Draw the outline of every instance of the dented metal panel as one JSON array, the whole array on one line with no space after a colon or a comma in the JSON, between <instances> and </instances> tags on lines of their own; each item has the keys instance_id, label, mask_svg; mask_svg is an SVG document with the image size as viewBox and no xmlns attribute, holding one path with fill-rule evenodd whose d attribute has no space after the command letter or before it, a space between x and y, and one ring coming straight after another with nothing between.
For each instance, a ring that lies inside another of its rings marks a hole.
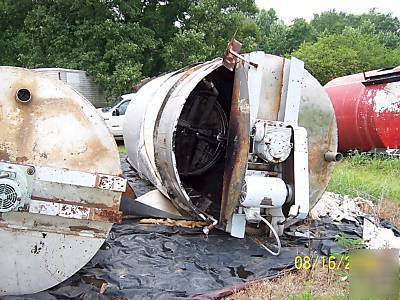
<instances>
[{"instance_id":1,"label":"dented metal panel","mask_svg":"<svg viewBox=\"0 0 400 300\"><path fill-rule=\"evenodd\" d=\"M125 182L122 181L118 150L113 138L93 106L79 94L62 82L36 72L20 68L0 67L0 159L3 163L20 164L31 166L28 170L33 179L31 190L31 198L25 206L17 211L9 211L0 215L0 259L1 271L0 295L9 295L34 293L58 284L73 274L89 261L103 243L113 223L120 220L119 203Z\"/></svg>"}]
</instances>

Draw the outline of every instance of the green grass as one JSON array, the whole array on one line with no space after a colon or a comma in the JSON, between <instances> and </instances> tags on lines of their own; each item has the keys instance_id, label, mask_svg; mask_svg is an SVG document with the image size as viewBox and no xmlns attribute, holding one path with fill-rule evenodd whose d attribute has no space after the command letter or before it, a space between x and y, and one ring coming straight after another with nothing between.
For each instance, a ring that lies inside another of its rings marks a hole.
<instances>
[{"instance_id":1,"label":"green grass","mask_svg":"<svg viewBox=\"0 0 400 300\"><path fill-rule=\"evenodd\" d=\"M335 240L338 244L340 246L346 250L346 252L349 252L357 249L361 249L365 247L361 238L352 238L343 233L340 233L335 236ZM338 257L340 258L341 254L334 255Z\"/></svg>"},{"instance_id":2,"label":"green grass","mask_svg":"<svg viewBox=\"0 0 400 300\"><path fill-rule=\"evenodd\" d=\"M400 158L390 158L386 156L358 154L354 154L347 157L337 165L335 169L327 190L333 192L343 195L358 196L377 202L382 199L393 200L400 203Z\"/></svg>"},{"instance_id":3,"label":"green grass","mask_svg":"<svg viewBox=\"0 0 400 300\"><path fill-rule=\"evenodd\" d=\"M126 154L126 149L123 143L121 144L118 143L117 145L118 147L119 154Z\"/></svg>"}]
</instances>

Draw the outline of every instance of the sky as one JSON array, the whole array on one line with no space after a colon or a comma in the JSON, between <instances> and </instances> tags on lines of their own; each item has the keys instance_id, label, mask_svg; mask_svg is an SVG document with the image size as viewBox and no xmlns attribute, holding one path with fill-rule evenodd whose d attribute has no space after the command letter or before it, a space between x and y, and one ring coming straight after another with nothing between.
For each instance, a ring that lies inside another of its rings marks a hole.
<instances>
[{"instance_id":1,"label":"sky","mask_svg":"<svg viewBox=\"0 0 400 300\"><path fill-rule=\"evenodd\" d=\"M333 9L349 13L357 14L361 14L368 11L373 8L377 8L378 11L385 13L394 13L392 14L400 18L400 0L256 0L258 7L266 9L273 8L275 9L279 18L283 20L287 24L291 24L293 19L301 17L307 20L311 20L314 14Z\"/></svg>"}]
</instances>

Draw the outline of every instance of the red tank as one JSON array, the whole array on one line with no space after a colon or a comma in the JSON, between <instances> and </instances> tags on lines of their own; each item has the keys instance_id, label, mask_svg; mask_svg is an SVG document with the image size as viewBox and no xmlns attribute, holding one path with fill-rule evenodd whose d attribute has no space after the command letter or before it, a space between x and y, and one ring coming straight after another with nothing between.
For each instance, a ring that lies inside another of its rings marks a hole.
<instances>
[{"instance_id":1,"label":"red tank","mask_svg":"<svg viewBox=\"0 0 400 300\"><path fill-rule=\"evenodd\" d=\"M334 108L337 121L338 131L338 147L339 151L343 152L356 149L362 151L394 149L400 149L400 67L395 68L380 70L346 76L334 79L324 86L330 98Z\"/></svg>"}]
</instances>

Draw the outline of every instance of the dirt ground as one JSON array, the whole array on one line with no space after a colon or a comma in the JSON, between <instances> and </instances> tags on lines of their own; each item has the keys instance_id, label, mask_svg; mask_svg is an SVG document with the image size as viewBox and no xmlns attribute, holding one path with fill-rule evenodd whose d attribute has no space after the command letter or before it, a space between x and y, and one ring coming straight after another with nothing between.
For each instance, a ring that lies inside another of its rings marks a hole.
<instances>
[{"instance_id":1,"label":"dirt ground","mask_svg":"<svg viewBox=\"0 0 400 300\"><path fill-rule=\"evenodd\" d=\"M293 272L287 272L282 276L275 279L256 282L248 288L233 295L227 298L227 300L283 299L350 299L349 292L349 287L348 272L344 270L330 270L320 267L313 271L305 270ZM400 229L400 204L389 200L385 200L380 202L377 208L379 217L386 219Z\"/></svg>"},{"instance_id":2,"label":"dirt ground","mask_svg":"<svg viewBox=\"0 0 400 300\"><path fill-rule=\"evenodd\" d=\"M389 200L384 200L378 204L378 213L379 217L387 220L397 227L398 228L400 228L400 203L391 201Z\"/></svg>"},{"instance_id":3,"label":"dirt ground","mask_svg":"<svg viewBox=\"0 0 400 300\"><path fill-rule=\"evenodd\" d=\"M347 299L349 294L349 285L346 271L338 270L333 271L320 267L313 271L308 271L304 270L285 274L281 277L267 281L261 281L256 283L245 290L239 292L227 298L227 300L240 300L263 299Z\"/></svg>"}]
</instances>

